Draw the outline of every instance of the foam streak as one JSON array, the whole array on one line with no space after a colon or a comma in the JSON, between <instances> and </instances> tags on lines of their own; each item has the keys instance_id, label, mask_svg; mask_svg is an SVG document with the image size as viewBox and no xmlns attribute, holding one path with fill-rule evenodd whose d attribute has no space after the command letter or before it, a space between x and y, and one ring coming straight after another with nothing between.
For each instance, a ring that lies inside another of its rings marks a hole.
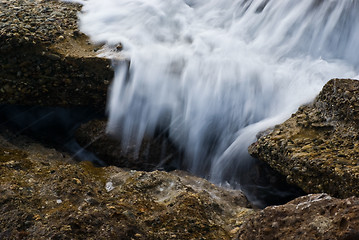
<instances>
[{"instance_id":1,"label":"foam streak","mask_svg":"<svg viewBox=\"0 0 359 240\"><path fill-rule=\"evenodd\" d=\"M120 0L90 0L85 2L80 24L82 30L96 42L106 42L110 47L122 43L123 49L120 56L130 60L130 65L123 63L117 68L109 102L109 131L120 134L124 142L136 141L139 146L144 135L152 135L158 126L169 129L170 139L185 151L187 166L192 172L210 177L215 181L230 180L240 173L241 165L249 158L246 150L249 144L254 141L256 133L289 117L300 105L311 101L329 79L336 77L347 78L358 76L359 62L357 55L359 51L359 1L283 0Z\"/></svg>"}]
</instances>

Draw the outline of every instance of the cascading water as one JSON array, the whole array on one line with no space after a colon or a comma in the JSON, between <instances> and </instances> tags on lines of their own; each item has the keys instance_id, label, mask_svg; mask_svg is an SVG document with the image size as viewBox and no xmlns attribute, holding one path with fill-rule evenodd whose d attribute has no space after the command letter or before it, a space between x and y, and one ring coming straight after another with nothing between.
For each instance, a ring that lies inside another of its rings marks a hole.
<instances>
[{"instance_id":1,"label":"cascading water","mask_svg":"<svg viewBox=\"0 0 359 240\"><path fill-rule=\"evenodd\" d=\"M254 141L257 133L288 118L300 105L311 101L329 79L336 77L345 78L358 77L359 67L359 1L352 0L190 0L83 0L84 7L80 19L80 27L95 42L107 43L110 47L121 43L124 49L116 56L124 60L118 62L108 104L109 117L108 132L121 135L124 145L135 138L139 146L144 135L152 135L157 127L167 130L170 138L185 154L185 165L191 172L207 177L216 182L235 181L250 161L246 148ZM106 50L103 54L113 57L114 53Z\"/></svg>"}]
</instances>

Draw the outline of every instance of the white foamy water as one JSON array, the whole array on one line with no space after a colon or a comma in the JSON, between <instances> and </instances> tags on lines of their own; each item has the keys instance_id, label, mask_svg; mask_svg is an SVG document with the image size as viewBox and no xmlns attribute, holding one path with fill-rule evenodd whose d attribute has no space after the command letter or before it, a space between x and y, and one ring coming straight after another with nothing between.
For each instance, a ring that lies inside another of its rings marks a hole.
<instances>
[{"instance_id":1,"label":"white foamy water","mask_svg":"<svg viewBox=\"0 0 359 240\"><path fill-rule=\"evenodd\" d=\"M134 138L139 146L144 135L152 135L158 126L168 131L173 142L185 152L185 165L194 173L206 176L214 181L230 180L239 174L249 158L247 148L258 132L283 121L301 105L312 101L326 82L332 78L349 78L358 77L359 67L359 1L352 0L203 0L89 0L84 2L83 12L80 16L80 28L96 42L106 42L110 47L122 43L123 49L118 56L129 60L116 63L116 73L108 104L109 118L108 131L120 135L125 145ZM117 55L112 52L104 52L108 56Z\"/></svg>"}]
</instances>

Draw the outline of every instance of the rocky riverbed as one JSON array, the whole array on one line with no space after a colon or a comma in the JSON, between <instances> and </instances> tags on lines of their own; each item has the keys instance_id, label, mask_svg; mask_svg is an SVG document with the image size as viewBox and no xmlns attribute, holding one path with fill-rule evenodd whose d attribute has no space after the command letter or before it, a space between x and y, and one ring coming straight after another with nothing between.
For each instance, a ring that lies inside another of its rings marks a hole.
<instances>
[{"instance_id":1,"label":"rocky riverbed","mask_svg":"<svg viewBox=\"0 0 359 240\"><path fill-rule=\"evenodd\" d=\"M329 82L313 103L302 107L286 122L260 134L259 140L250 147L251 154L268 163L275 169L287 177L288 182L298 185L309 194L280 206L271 206L262 210L254 208L240 191L223 188L182 171L141 171L141 160L152 166L159 164L157 156L162 154L157 151L162 140L158 143L149 141L149 147L155 150L148 160L141 154L127 163L128 159L116 158L121 152L117 142L102 132L105 122L98 120L82 125L77 132L77 139L85 145L93 143L91 151L102 153L101 157L126 167L126 169L113 166L98 168L85 161L80 163L74 160L72 155L45 142L40 142L19 132L11 132L1 121L0 128L0 239L359 239L359 209L357 165L358 94L359 86L357 81L336 79ZM89 106L100 112L104 112L108 86L113 76L110 60L97 57L97 51L102 46L95 46L77 29L77 12L81 9L80 5L53 1L31 0L5 0L0 3L0 104L18 104L30 106L73 107ZM169 162L175 152L169 143Z\"/></svg>"},{"instance_id":2,"label":"rocky riverbed","mask_svg":"<svg viewBox=\"0 0 359 240\"><path fill-rule=\"evenodd\" d=\"M123 169L116 167L108 167L98 168L87 162L78 163L68 154L43 145L25 136L17 136L7 130L1 129L0 137L0 239L214 239L356 239L359 235L359 198L353 197L341 200L325 194L310 195L296 199L284 205L268 207L263 210L254 209L240 191L225 189L214 185L205 180L181 171L166 172L160 171L147 172Z\"/></svg>"},{"instance_id":3,"label":"rocky riverbed","mask_svg":"<svg viewBox=\"0 0 359 240\"><path fill-rule=\"evenodd\" d=\"M116 167L96 168L86 161L79 164L71 159L70 155L43 146L24 136L15 136L7 131L2 131L0 140L0 239L202 239L230 239L237 232L238 228L246 218L254 213L244 195L239 191L222 189L204 180L179 171L169 173L157 171L147 172L124 170Z\"/></svg>"}]
</instances>

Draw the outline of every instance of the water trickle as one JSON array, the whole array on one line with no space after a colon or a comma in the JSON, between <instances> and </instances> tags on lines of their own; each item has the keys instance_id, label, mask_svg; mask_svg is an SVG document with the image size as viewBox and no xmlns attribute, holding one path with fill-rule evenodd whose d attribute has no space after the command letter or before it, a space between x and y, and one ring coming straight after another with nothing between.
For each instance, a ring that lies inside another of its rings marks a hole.
<instances>
[{"instance_id":1,"label":"water trickle","mask_svg":"<svg viewBox=\"0 0 359 240\"><path fill-rule=\"evenodd\" d=\"M112 85L108 108L109 116L108 131L120 135L125 145L134 139L139 146L144 135L151 135L160 127L168 132L170 138L185 154L185 164L191 172L207 177L216 182L235 181L251 160L246 149L254 140L257 133L288 118L300 105L311 101L329 79L336 77L345 78L358 77L359 67L359 23L359 1L286 0L282 1L267 0L111 0L84 0L83 12L80 16L80 28L96 42L105 42L110 48L121 43L122 51L118 54L104 50L104 55L127 60L118 60L116 64L116 75Z\"/></svg>"}]
</instances>

